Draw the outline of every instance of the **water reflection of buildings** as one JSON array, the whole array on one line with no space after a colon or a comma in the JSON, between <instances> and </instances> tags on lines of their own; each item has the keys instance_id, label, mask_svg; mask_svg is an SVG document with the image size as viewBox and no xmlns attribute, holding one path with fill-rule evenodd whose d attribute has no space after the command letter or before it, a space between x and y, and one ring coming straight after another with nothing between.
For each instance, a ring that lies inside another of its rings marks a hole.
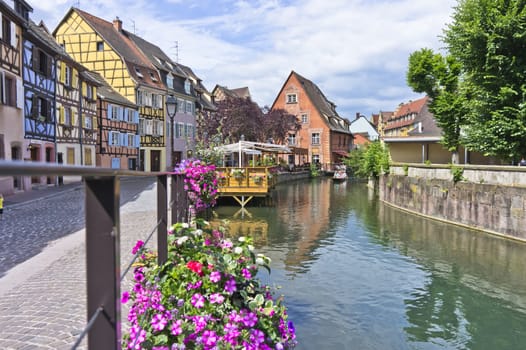
<instances>
[{"instance_id":1,"label":"water reflection of buildings","mask_svg":"<svg viewBox=\"0 0 526 350\"><path fill-rule=\"evenodd\" d=\"M338 224L334 221L336 211L341 212L345 210L344 201L347 197L345 183L335 184L329 179L322 179L311 182L300 181L278 186L273 195L273 206L264 208L258 207L247 207L244 215L235 214L232 208L216 208L216 219L212 221L217 224L221 219L228 219L227 229L231 234L249 236L253 237L257 247L272 246L272 249L266 252L274 261L282 261L287 271L301 272L308 268L317 256L316 250L321 246L330 244L329 237L335 233L330 228Z\"/></svg>"},{"instance_id":2,"label":"water reflection of buildings","mask_svg":"<svg viewBox=\"0 0 526 350\"><path fill-rule=\"evenodd\" d=\"M443 343L456 342L455 346L459 348L478 349L494 349L501 348L495 339L508 339L513 349L522 347L526 339L526 334L517 331L526 320L526 269L524 269L524 258L526 254L526 245L481 233L403 213L387 206L379 205L380 228L375 238L379 243L397 248L401 253L414 259L428 272L428 279L424 287L413 292L410 298L405 299L407 321L411 324L404 329L411 341ZM494 337L495 332L499 332L499 338Z\"/></svg>"}]
</instances>

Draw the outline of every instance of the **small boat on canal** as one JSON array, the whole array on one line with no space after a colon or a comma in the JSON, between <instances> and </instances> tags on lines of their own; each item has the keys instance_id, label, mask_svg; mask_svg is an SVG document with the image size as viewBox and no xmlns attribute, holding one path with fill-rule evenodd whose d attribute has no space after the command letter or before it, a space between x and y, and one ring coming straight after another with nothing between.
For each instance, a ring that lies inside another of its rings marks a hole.
<instances>
[{"instance_id":1,"label":"small boat on canal","mask_svg":"<svg viewBox=\"0 0 526 350\"><path fill-rule=\"evenodd\" d=\"M333 178L332 178L334 182L342 182L346 180L347 179L347 175L346 166L344 165L336 165L335 168L333 176Z\"/></svg>"}]
</instances>

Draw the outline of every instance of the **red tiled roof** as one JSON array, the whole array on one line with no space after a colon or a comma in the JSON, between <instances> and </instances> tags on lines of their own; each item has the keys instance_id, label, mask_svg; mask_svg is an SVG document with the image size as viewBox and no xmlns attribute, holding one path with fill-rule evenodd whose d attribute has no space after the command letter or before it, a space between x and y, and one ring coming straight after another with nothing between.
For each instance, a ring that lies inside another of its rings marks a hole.
<instances>
[{"instance_id":1,"label":"red tiled roof","mask_svg":"<svg viewBox=\"0 0 526 350\"><path fill-rule=\"evenodd\" d=\"M419 114L422 109L428 100L428 96L426 96L422 98L414 101L410 101L409 103L401 104L391 117L390 119L394 119L414 113Z\"/></svg>"},{"instance_id":2,"label":"red tiled roof","mask_svg":"<svg viewBox=\"0 0 526 350\"><path fill-rule=\"evenodd\" d=\"M362 145L369 144L371 141L367 138L364 136L360 134L353 134L354 138L353 143L356 145Z\"/></svg>"}]
</instances>

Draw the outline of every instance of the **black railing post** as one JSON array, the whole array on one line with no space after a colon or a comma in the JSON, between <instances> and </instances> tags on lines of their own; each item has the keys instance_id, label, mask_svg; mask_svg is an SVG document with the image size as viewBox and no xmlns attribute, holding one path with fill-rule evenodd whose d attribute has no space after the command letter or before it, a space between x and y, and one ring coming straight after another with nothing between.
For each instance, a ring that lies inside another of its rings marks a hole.
<instances>
[{"instance_id":1,"label":"black railing post","mask_svg":"<svg viewBox=\"0 0 526 350\"><path fill-rule=\"evenodd\" d=\"M120 182L118 177L106 177L85 177L86 243L87 275L87 314L89 320L99 307L103 308L102 315L96 319L88 336L88 349L102 350L107 349L120 349L121 328L120 311L120 224L119 220L120 200Z\"/></svg>"},{"instance_id":2,"label":"black railing post","mask_svg":"<svg viewBox=\"0 0 526 350\"><path fill-rule=\"evenodd\" d=\"M158 175L157 178L157 216L158 220L157 233L158 264L163 265L167 260L168 251L167 244L167 175Z\"/></svg>"},{"instance_id":3,"label":"black railing post","mask_svg":"<svg viewBox=\"0 0 526 350\"><path fill-rule=\"evenodd\" d=\"M187 203L187 194L184 188L184 179L182 175L172 174L171 177L172 182L171 191L171 219L172 224L179 222L188 222L188 211L186 207Z\"/></svg>"}]
</instances>

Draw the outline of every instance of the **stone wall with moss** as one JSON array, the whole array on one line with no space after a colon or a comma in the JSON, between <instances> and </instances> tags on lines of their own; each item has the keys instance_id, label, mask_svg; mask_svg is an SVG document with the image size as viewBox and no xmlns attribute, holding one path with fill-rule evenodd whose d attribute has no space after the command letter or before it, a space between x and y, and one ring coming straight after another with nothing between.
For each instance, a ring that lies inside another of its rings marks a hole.
<instances>
[{"instance_id":1,"label":"stone wall with moss","mask_svg":"<svg viewBox=\"0 0 526 350\"><path fill-rule=\"evenodd\" d=\"M509 186L487 183L479 181L475 182L468 181L464 178L456 182L452 179L436 178L430 175L436 170L430 170L428 176L414 176L406 175L407 171L402 171L402 174L392 173L381 177L379 184L379 194L381 200L391 205L419 214L504 236L526 241L526 187L520 186ZM418 168L420 175L422 175L422 168ZM512 176L516 175L514 170Z\"/></svg>"}]
</instances>

